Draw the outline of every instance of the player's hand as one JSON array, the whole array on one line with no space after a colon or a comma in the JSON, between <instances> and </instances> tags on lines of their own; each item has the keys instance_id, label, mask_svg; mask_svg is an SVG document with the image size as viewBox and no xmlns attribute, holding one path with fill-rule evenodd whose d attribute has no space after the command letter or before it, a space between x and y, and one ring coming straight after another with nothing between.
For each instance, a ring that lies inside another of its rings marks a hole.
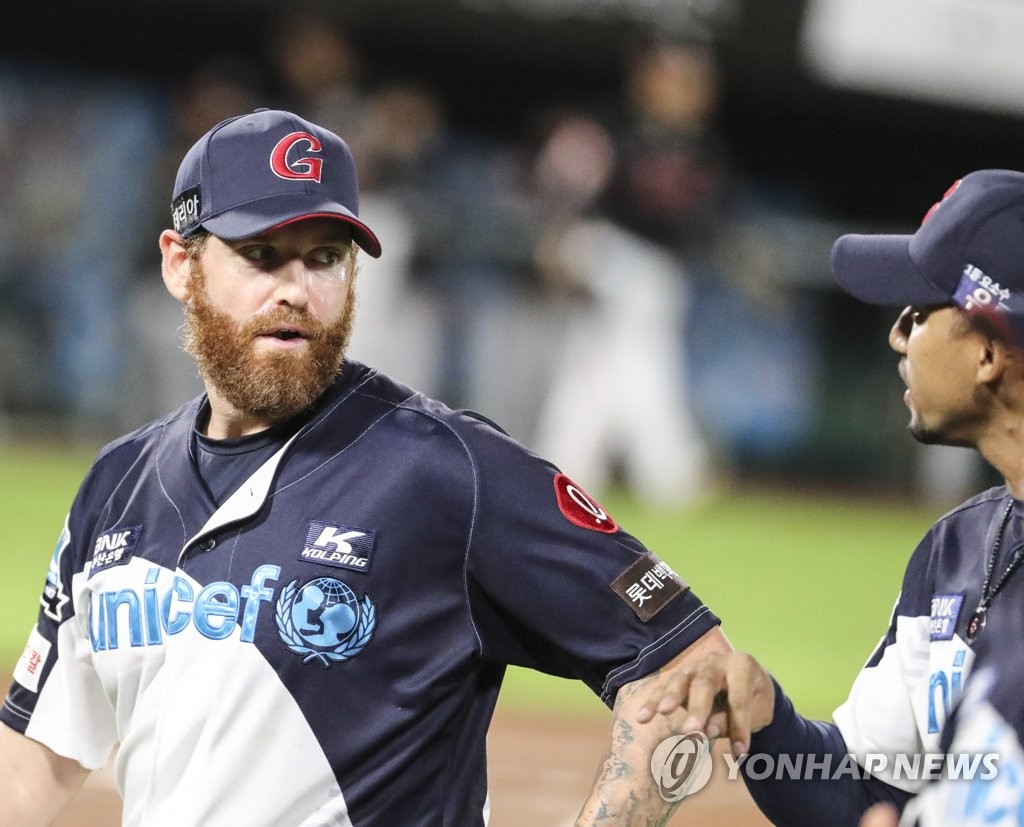
<instances>
[{"instance_id":1,"label":"player's hand","mask_svg":"<svg viewBox=\"0 0 1024 827\"><path fill-rule=\"evenodd\" d=\"M881 803L873 806L866 812L859 823L859 827L898 827L899 817L897 810L891 804L885 803Z\"/></svg>"},{"instance_id":2,"label":"player's hand","mask_svg":"<svg viewBox=\"0 0 1024 827\"><path fill-rule=\"evenodd\" d=\"M748 752L751 734L768 725L772 721L775 696L774 686L768 674L751 655L739 652L717 653L709 655L691 664L682 665L645 700L638 711L637 720L641 723L649 722L657 715L669 715L684 706L689 714L682 726L685 732L702 731L712 738L728 735L732 753L738 757Z\"/></svg>"}]
</instances>

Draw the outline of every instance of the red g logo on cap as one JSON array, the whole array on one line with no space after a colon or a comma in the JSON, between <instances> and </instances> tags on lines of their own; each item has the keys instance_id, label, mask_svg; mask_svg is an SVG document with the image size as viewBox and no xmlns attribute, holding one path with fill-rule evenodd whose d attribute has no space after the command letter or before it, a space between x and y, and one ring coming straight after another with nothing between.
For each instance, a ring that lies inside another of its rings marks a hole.
<instances>
[{"instance_id":1,"label":"red g logo on cap","mask_svg":"<svg viewBox=\"0 0 1024 827\"><path fill-rule=\"evenodd\" d=\"M948 198L959 188L962 179L957 179L948 189L940 200L934 203L929 209L923 218L921 223L924 224L941 205Z\"/></svg>"},{"instance_id":2,"label":"red g logo on cap","mask_svg":"<svg viewBox=\"0 0 1024 827\"><path fill-rule=\"evenodd\" d=\"M313 180L320 183L323 159L305 157L297 159L290 166L288 162L288 154L298 143L305 142L309 144L309 152L316 153L322 151L322 144L317 138L307 132L293 132L281 139L274 148L270 158L270 166L275 175L283 179L292 180Z\"/></svg>"}]
</instances>

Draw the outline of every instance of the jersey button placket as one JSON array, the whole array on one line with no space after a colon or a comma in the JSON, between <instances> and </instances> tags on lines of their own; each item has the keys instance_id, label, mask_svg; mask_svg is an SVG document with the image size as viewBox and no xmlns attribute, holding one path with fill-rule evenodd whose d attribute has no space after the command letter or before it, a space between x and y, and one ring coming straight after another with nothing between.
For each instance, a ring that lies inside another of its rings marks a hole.
<instances>
[{"instance_id":1,"label":"jersey button placket","mask_svg":"<svg viewBox=\"0 0 1024 827\"><path fill-rule=\"evenodd\" d=\"M216 545L216 540L213 538L208 538L198 543L198 548L202 551L209 551L213 549Z\"/></svg>"}]
</instances>

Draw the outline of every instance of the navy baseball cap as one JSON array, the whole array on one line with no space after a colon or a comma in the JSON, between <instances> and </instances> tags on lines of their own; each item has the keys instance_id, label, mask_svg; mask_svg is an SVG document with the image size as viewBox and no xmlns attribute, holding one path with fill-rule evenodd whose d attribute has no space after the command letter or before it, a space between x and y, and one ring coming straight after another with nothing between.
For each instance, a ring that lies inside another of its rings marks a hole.
<instances>
[{"instance_id":1,"label":"navy baseball cap","mask_svg":"<svg viewBox=\"0 0 1024 827\"><path fill-rule=\"evenodd\" d=\"M953 304L967 311L989 314L996 321L1010 322L1015 329L1024 331L1024 172L994 169L974 171L955 182L926 214L920 227L910 235L843 235L833 246L832 267L836 280L848 292L866 303L895 306L941 304Z\"/></svg>"},{"instance_id":2,"label":"navy baseball cap","mask_svg":"<svg viewBox=\"0 0 1024 827\"><path fill-rule=\"evenodd\" d=\"M258 109L251 113L227 119L213 127L187 152L179 168L174 187L171 208L174 229L185 238L202 228L224 240L238 240L257 236L296 221L316 217L339 218L351 226L355 242L370 256L379 257L382 246L371 229L358 218L358 183L355 165L349 146L335 134L287 111Z\"/></svg>"}]
</instances>

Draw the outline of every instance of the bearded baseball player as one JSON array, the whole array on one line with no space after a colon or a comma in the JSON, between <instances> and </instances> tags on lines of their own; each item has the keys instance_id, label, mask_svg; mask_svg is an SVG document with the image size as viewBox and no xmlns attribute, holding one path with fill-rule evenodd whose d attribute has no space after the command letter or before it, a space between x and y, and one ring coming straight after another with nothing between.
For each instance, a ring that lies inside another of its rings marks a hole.
<instances>
[{"instance_id":1,"label":"bearded baseball player","mask_svg":"<svg viewBox=\"0 0 1024 827\"><path fill-rule=\"evenodd\" d=\"M873 304L905 306L889 333L889 343L898 356L912 435L921 442L973 447L1005 478L1005 484L981 493L949 512L934 525L912 554L888 629L830 723L804 720L769 675L747 654L712 655L696 669L683 671L671 691L643 705L640 716L645 721L658 711L673 711L687 694L692 718L683 727L700 728L717 691L728 691L730 708L756 731L749 752L794 762L812 757L819 771L746 776L747 785L762 810L778 825L855 825L875 802L887 802L889 812L873 810L865 823L884 823L919 793L926 791L906 812L906 825L1024 825L1024 727L1019 646L1024 630L1024 531L1021 524L1024 465L1024 172L981 169L962 178L929 211L913 235L845 235L833 247L833 269L838 282L855 297ZM1006 760L994 781L976 759L996 752ZM939 756L938 768L925 772L927 756ZM945 726L963 696L954 726ZM742 675L739 694L730 685Z\"/></svg>"},{"instance_id":2,"label":"bearded baseball player","mask_svg":"<svg viewBox=\"0 0 1024 827\"><path fill-rule=\"evenodd\" d=\"M114 767L126 825L357 825L361 827L485 825L489 812L484 739L508 663L583 681L614 710L608 752L578 824L661 824L670 814L648 767L653 749L680 721L634 728L638 707L688 663L730 648L714 617L673 570L628 533L581 487L477 414L454 411L343 355L353 323L357 251L380 256L378 237L358 216L356 169L341 138L288 112L259 110L216 125L184 156L170 208L174 226L160 235L163 279L185 310L185 346L197 363L207 391L173 413L105 446L82 484L52 553L39 611L0 718L0 824L49 824L91 771L105 766L117 746Z\"/></svg>"}]
</instances>

